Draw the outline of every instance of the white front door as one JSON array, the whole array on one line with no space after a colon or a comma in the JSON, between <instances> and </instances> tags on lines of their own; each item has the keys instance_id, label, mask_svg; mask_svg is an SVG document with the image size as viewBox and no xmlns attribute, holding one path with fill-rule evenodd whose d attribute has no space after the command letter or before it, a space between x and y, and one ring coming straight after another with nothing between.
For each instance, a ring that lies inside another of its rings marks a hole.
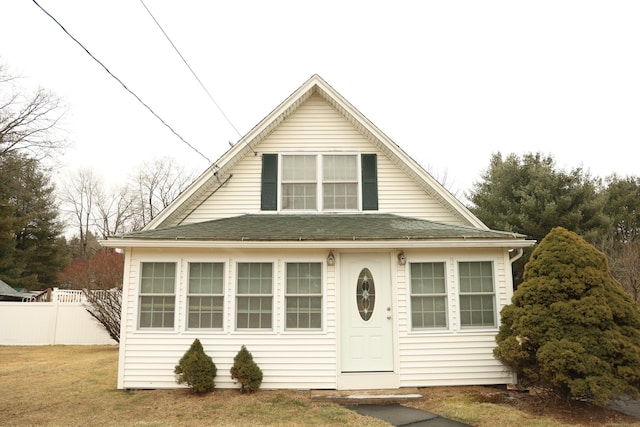
<instances>
[{"instance_id":1,"label":"white front door","mask_svg":"<svg viewBox=\"0 0 640 427\"><path fill-rule=\"evenodd\" d=\"M391 281L389 253L363 253L361 254L342 254L340 258L340 294L341 372L346 373L369 372L393 372L393 351Z\"/></svg>"}]
</instances>

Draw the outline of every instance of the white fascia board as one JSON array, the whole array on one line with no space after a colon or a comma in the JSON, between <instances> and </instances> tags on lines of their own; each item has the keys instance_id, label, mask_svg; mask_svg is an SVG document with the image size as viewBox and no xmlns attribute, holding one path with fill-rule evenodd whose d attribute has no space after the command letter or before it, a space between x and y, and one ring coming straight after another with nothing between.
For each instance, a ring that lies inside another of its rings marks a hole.
<instances>
[{"instance_id":1,"label":"white fascia board","mask_svg":"<svg viewBox=\"0 0 640 427\"><path fill-rule=\"evenodd\" d=\"M225 241L191 240L119 239L114 238L100 241L101 246L116 248L173 248L177 249L194 248L231 248L264 249L268 248L277 249L306 248L346 249L407 248L520 248L530 247L535 244L535 240L513 240L509 239L499 240L471 239L423 240L413 240L409 239L376 241L358 240L346 241Z\"/></svg>"}]
</instances>

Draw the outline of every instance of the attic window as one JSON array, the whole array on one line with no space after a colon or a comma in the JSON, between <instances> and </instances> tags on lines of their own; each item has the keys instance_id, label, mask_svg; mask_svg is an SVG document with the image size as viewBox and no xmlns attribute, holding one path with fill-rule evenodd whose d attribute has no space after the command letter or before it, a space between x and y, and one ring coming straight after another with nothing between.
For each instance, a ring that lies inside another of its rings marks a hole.
<instances>
[{"instance_id":1,"label":"attic window","mask_svg":"<svg viewBox=\"0 0 640 427\"><path fill-rule=\"evenodd\" d=\"M262 183L262 210L303 211L349 211L366 210L378 210L376 154L363 154L359 157L355 154L315 154L306 154L267 154L263 154Z\"/></svg>"}]
</instances>

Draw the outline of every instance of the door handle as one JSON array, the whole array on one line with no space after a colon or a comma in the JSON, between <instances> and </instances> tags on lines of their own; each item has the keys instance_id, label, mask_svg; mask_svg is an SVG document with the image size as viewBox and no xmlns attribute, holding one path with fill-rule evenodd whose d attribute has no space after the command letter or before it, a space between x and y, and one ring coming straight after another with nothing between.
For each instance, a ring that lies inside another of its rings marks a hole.
<instances>
[{"instance_id":1,"label":"door handle","mask_svg":"<svg viewBox=\"0 0 640 427\"><path fill-rule=\"evenodd\" d=\"M387 317L385 318L390 319L392 318L391 311L391 307L387 307Z\"/></svg>"}]
</instances>

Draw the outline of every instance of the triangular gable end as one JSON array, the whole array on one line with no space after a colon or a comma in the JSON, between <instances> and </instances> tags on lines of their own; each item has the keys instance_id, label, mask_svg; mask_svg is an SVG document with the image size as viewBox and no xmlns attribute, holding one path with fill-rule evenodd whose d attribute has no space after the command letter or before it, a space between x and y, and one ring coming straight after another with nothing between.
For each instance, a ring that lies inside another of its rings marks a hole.
<instances>
[{"instance_id":1,"label":"triangular gable end","mask_svg":"<svg viewBox=\"0 0 640 427\"><path fill-rule=\"evenodd\" d=\"M179 196L151 222L144 228L147 230L178 225L182 221L212 194L229 179L231 170L245 156L255 154L258 145L313 94L317 93L356 128L361 133L391 159L399 168L403 170L430 195L447 207L456 216L462 219L471 226L483 229L489 229L443 186L336 91L316 74L309 79L268 115L202 174Z\"/></svg>"}]
</instances>

